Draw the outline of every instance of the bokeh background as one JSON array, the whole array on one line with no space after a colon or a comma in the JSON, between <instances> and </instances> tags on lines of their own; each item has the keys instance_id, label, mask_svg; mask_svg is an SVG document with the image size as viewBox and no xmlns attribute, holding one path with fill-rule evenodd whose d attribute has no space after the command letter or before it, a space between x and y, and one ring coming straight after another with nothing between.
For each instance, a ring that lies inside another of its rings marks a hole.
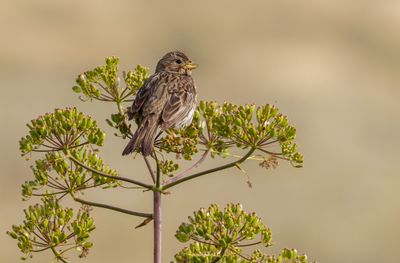
<instances>
[{"instance_id":1,"label":"bokeh background","mask_svg":"<svg viewBox=\"0 0 400 263\"><path fill-rule=\"evenodd\" d=\"M266 251L274 253L284 247L294 247L317 262L399 262L400 210L399 174L400 94L400 1L327 1L289 1L177 1L101 1L1 0L0 5L0 97L1 109L0 241L1 247L0 262L19 262L20 254L15 242L4 234L10 225L22 221L22 209L32 202L21 202L20 184L31 177L30 164L20 157L17 141L27 132L25 122L57 107L74 106L98 119L102 128L111 131L102 120L115 110L113 105L80 102L71 90L76 74L101 64L106 56L115 55L121 57L121 69L132 69L139 63L154 69L157 60L167 51L181 49L201 66L194 72L200 99L239 103L276 104L298 129L297 140L305 157L305 167L298 170L283 162L276 170L262 170L255 162L245 165L254 187L247 188L246 176L234 169L178 186L164 201L164 261L168 262L182 246L173 236L177 226L195 210L213 203L241 202L246 210L257 212L272 229L276 246ZM133 229L141 220L97 208L93 211L98 228L93 235L95 246L84 261L71 255L72 262L152 262L152 227ZM102 155L106 161L125 175L145 179L145 167L140 159L122 158L120 154L125 143L109 133ZM93 192L87 195L90 199L150 212L151 194L123 192ZM30 262L52 262L51 254L46 252L35 256Z\"/></svg>"}]
</instances>

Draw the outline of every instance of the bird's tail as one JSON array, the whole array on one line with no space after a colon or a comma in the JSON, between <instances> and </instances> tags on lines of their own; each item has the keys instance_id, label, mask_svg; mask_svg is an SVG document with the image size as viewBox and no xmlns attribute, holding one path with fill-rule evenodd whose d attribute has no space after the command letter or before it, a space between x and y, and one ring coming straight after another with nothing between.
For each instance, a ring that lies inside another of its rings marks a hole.
<instances>
[{"instance_id":1,"label":"bird's tail","mask_svg":"<svg viewBox=\"0 0 400 263\"><path fill-rule=\"evenodd\" d=\"M139 147L140 147L143 155L146 156L150 155L152 153L153 149L154 142L155 136L157 129L157 122L150 119L147 119L142 121L131 139L128 144L125 148L122 154L123 155L127 155L133 152Z\"/></svg>"}]
</instances>

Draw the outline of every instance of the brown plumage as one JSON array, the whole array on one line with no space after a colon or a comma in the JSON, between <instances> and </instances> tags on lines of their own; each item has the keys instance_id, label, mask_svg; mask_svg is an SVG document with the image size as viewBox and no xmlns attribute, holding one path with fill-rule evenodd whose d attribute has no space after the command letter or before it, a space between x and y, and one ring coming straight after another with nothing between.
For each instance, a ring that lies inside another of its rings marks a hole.
<instances>
[{"instance_id":1,"label":"brown plumage","mask_svg":"<svg viewBox=\"0 0 400 263\"><path fill-rule=\"evenodd\" d=\"M196 88L190 72L196 67L184 53L179 51L175 51L168 53L158 61L155 73L148 78L138 92L129 113L130 120L137 116L138 122L138 127L122 154L127 155L140 148L143 155L147 156L151 154L153 150L153 146L158 127L162 131L171 128L185 127L192 122L193 116L197 101Z\"/></svg>"}]
</instances>

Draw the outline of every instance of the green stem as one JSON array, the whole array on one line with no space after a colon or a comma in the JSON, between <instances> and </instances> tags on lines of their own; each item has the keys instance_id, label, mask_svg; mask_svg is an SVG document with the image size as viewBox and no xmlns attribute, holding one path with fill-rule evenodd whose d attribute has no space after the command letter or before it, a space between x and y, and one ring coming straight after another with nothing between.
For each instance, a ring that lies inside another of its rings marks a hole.
<instances>
[{"instance_id":1,"label":"green stem","mask_svg":"<svg viewBox=\"0 0 400 263\"><path fill-rule=\"evenodd\" d=\"M187 173L196 168L203 162L211 150L210 148L204 152L199 160L190 167L184 171L175 176L174 178L167 182L167 183L175 181L186 176Z\"/></svg>"},{"instance_id":2,"label":"green stem","mask_svg":"<svg viewBox=\"0 0 400 263\"><path fill-rule=\"evenodd\" d=\"M156 179L154 173L154 172L149 161L146 156L143 156L144 159L147 167L152 179L153 183L156 183Z\"/></svg>"},{"instance_id":3,"label":"green stem","mask_svg":"<svg viewBox=\"0 0 400 263\"><path fill-rule=\"evenodd\" d=\"M140 217L148 218L152 218L152 214L139 212L129 210L113 206L105 204L88 201L84 200L79 198L73 197L75 201L76 201L80 203L92 206L99 207L115 211L123 213Z\"/></svg>"},{"instance_id":4,"label":"green stem","mask_svg":"<svg viewBox=\"0 0 400 263\"><path fill-rule=\"evenodd\" d=\"M233 249L229 248L228 247L229 250L236 254L244 259L245 259L250 262L250 258L247 257L239 253Z\"/></svg>"},{"instance_id":5,"label":"green stem","mask_svg":"<svg viewBox=\"0 0 400 263\"><path fill-rule=\"evenodd\" d=\"M50 247L52 251L56 257L56 258L64 263L68 263L68 261L67 261L58 253L54 247Z\"/></svg>"},{"instance_id":6,"label":"green stem","mask_svg":"<svg viewBox=\"0 0 400 263\"><path fill-rule=\"evenodd\" d=\"M283 153L276 153L265 150L261 148L258 149L263 152L273 156L279 159L290 161L290 158L282 157Z\"/></svg>"},{"instance_id":7,"label":"green stem","mask_svg":"<svg viewBox=\"0 0 400 263\"><path fill-rule=\"evenodd\" d=\"M235 245L238 247L245 247L252 246L256 245L261 244L261 241L257 241L259 242L255 242L247 244L239 245Z\"/></svg>"},{"instance_id":8,"label":"green stem","mask_svg":"<svg viewBox=\"0 0 400 263\"><path fill-rule=\"evenodd\" d=\"M228 247L224 247L221 251L220 255L211 262L212 263L216 263L220 261L226 252L227 248Z\"/></svg>"},{"instance_id":9,"label":"green stem","mask_svg":"<svg viewBox=\"0 0 400 263\"><path fill-rule=\"evenodd\" d=\"M34 250L34 249L30 251L37 253L35 252L40 252L44 251L48 249L50 249L50 247L45 247L47 248L39 249Z\"/></svg>"},{"instance_id":10,"label":"green stem","mask_svg":"<svg viewBox=\"0 0 400 263\"><path fill-rule=\"evenodd\" d=\"M252 154L256 149L257 148L251 148L248 153L238 160L221 166L207 170L197 173L188 176L183 178L179 178L176 180L170 180L172 181L161 188L165 190L172 187L176 185L195 178L203 175L208 174L215 172L233 167L244 162L247 158L251 156Z\"/></svg>"},{"instance_id":11,"label":"green stem","mask_svg":"<svg viewBox=\"0 0 400 263\"><path fill-rule=\"evenodd\" d=\"M157 156L155 152L154 151L154 156L156 163L156 188L159 188L161 184L161 174L159 162Z\"/></svg>"},{"instance_id":12,"label":"green stem","mask_svg":"<svg viewBox=\"0 0 400 263\"><path fill-rule=\"evenodd\" d=\"M114 176L97 170L90 167L91 166L86 165L78 160L74 157L72 155L68 154L67 157L75 163L92 172L101 176L112 179L128 182L136 185L141 186L145 188L150 190L153 189L153 186L143 183L139 181L128 178L123 177L119 176Z\"/></svg>"}]
</instances>

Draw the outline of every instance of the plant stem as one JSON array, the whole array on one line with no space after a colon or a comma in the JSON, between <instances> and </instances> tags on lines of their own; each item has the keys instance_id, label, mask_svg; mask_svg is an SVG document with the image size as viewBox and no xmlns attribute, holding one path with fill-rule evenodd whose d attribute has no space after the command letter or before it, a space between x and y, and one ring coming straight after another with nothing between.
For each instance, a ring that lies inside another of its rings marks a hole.
<instances>
[{"instance_id":1,"label":"plant stem","mask_svg":"<svg viewBox=\"0 0 400 263\"><path fill-rule=\"evenodd\" d=\"M203 162L209 153L210 151L210 149L207 149L203 154L199 160L190 167L184 171L180 173L174 177L168 182L167 183L173 182L179 180L181 178L185 177L187 173L196 168Z\"/></svg>"},{"instance_id":2,"label":"plant stem","mask_svg":"<svg viewBox=\"0 0 400 263\"><path fill-rule=\"evenodd\" d=\"M74 200L80 203L92 206L99 207L116 211L123 213L140 217L148 218L152 218L152 214L145 213L133 211L117 207L105 204L88 201L78 198L74 197Z\"/></svg>"},{"instance_id":3,"label":"plant stem","mask_svg":"<svg viewBox=\"0 0 400 263\"><path fill-rule=\"evenodd\" d=\"M153 213L154 221L154 263L159 263L163 262L161 261L162 255L161 256L162 248L162 220L161 199L161 192L157 191L153 191L153 205L154 209Z\"/></svg>"},{"instance_id":4,"label":"plant stem","mask_svg":"<svg viewBox=\"0 0 400 263\"><path fill-rule=\"evenodd\" d=\"M141 186L147 189L151 190L153 187L153 186L143 183L139 181L119 176L115 176L108 174L105 173L92 168L90 166L86 165L75 158L72 155L68 154L67 157L73 161L73 162L92 172L101 176L112 179L117 180L128 182L136 185Z\"/></svg>"},{"instance_id":5,"label":"plant stem","mask_svg":"<svg viewBox=\"0 0 400 263\"><path fill-rule=\"evenodd\" d=\"M59 260L63 262L64 263L68 263L68 261L67 261L58 253L54 247L50 247L55 256L56 256L57 260Z\"/></svg>"},{"instance_id":6,"label":"plant stem","mask_svg":"<svg viewBox=\"0 0 400 263\"><path fill-rule=\"evenodd\" d=\"M146 156L143 156L144 159L147 167L151 176L153 183L156 183L156 179L150 163Z\"/></svg>"},{"instance_id":7,"label":"plant stem","mask_svg":"<svg viewBox=\"0 0 400 263\"><path fill-rule=\"evenodd\" d=\"M226 252L227 248L228 247L224 247L220 252L220 256L219 254L211 263L216 263L220 261Z\"/></svg>"},{"instance_id":8,"label":"plant stem","mask_svg":"<svg viewBox=\"0 0 400 263\"><path fill-rule=\"evenodd\" d=\"M161 174L160 165L156 154L155 152L154 156L156 163L156 187L159 188L161 184Z\"/></svg>"},{"instance_id":9,"label":"plant stem","mask_svg":"<svg viewBox=\"0 0 400 263\"><path fill-rule=\"evenodd\" d=\"M249 243L250 244L237 245L237 247L243 247L252 246L263 243L260 241L257 242Z\"/></svg>"},{"instance_id":10,"label":"plant stem","mask_svg":"<svg viewBox=\"0 0 400 263\"><path fill-rule=\"evenodd\" d=\"M238 160L221 166L207 170L197 173L175 180L172 179L171 182L162 187L162 190L165 190L176 185L203 175L208 174L222 170L233 167L238 164L240 164L250 157L252 153L256 150L255 148L251 148L248 153Z\"/></svg>"}]
</instances>

